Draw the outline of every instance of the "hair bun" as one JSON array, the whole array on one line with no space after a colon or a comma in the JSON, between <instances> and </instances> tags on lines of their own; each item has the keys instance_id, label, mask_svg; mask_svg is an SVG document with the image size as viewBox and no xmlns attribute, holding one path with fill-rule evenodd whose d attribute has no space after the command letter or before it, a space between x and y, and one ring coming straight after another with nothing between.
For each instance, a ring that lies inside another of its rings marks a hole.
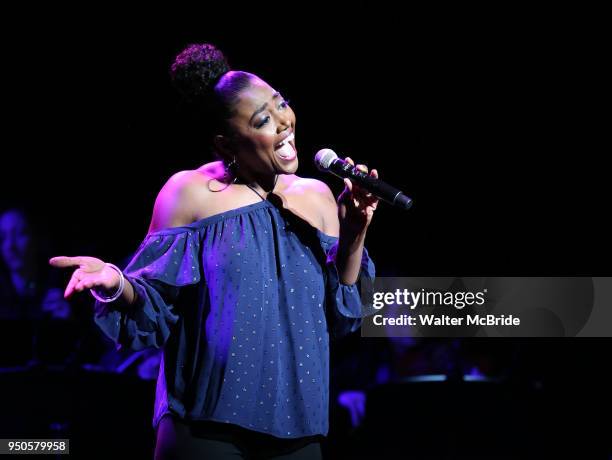
<instances>
[{"instance_id":1,"label":"hair bun","mask_svg":"<svg viewBox=\"0 0 612 460\"><path fill-rule=\"evenodd\" d=\"M211 92L221 76L230 70L229 64L221 51L211 44L191 44L176 56L175 60L171 67L170 74L175 87L186 97L191 100L195 100L205 98Z\"/></svg>"}]
</instances>

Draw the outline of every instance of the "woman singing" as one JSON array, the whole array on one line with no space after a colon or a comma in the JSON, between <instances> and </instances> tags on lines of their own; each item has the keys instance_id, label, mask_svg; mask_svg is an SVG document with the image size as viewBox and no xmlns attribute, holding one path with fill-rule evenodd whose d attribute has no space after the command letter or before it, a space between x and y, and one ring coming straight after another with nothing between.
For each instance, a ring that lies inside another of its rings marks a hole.
<instances>
[{"instance_id":1,"label":"woman singing","mask_svg":"<svg viewBox=\"0 0 612 460\"><path fill-rule=\"evenodd\" d=\"M157 432L156 458L321 458L320 439L328 433L329 339L359 329L362 316L359 288L361 277L374 278L374 266L363 245L378 200L347 180L337 202L325 183L295 175L298 165L294 112L281 94L260 78L244 71L231 71L221 52L210 44L190 46L178 55L171 69L172 81L201 120L201 132L195 133L219 158L194 170L179 172L169 179L158 194L148 235L123 273L113 265L91 257L54 257L50 263L57 267L76 267L64 295L90 288L96 298L95 321L116 343L134 348L163 347L163 358L158 375L154 422ZM365 165L356 166L367 173Z\"/></svg>"}]
</instances>

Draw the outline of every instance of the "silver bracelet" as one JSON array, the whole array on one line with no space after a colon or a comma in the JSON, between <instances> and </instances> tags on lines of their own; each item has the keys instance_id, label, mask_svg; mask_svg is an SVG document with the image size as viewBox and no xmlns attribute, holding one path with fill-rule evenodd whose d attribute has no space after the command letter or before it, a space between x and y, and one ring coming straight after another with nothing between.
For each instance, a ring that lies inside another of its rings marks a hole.
<instances>
[{"instance_id":1,"label":"silver bracelet","mask_svg":"<svg viewBox=\"0 0 612 460\"><path fill-rule=\"evenodd\" d=\"M90 292L94 298L101 302L106 303L112 302L118 299L122 294L124 290L125 284L125 278L121 270L116 266L107 262L106 265L112 268L118 272L120 276L120 280L119 285L117 292L113 295L109 297L105 297L101 295L94 289L90 289Z\"/></svg>"}]
</instances>

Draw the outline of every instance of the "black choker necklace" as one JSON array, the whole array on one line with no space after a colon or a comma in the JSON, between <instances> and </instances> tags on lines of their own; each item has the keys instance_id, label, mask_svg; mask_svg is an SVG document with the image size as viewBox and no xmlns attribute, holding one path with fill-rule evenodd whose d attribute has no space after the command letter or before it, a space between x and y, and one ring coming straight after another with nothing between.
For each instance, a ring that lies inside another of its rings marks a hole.
<instances>
[{"instance_id":1,"label":"black choker necklace","mask_svg":"<svg viewBox=\"0 0 612 460\"><path fill-rule=\"evenodd\" d=\"M265 198L254 188L249 184L245 184L245 185L258 195L263 201L266 201L266 198ZM279 176L278 173L275 177L275 178L272 190L268 193L272 193L273 192L277 182Z\"/></svg>"}]
</instances>

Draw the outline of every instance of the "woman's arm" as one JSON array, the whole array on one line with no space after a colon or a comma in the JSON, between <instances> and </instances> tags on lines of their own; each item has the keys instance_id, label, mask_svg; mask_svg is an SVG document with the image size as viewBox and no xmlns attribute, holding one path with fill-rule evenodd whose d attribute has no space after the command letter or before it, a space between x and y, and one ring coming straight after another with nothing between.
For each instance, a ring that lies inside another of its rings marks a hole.
<instances>
[{"instance_id":1,"label":"woman's arm","mask_svg":"<svg viewBox=\"0 0 612 460\"><path fill-rule=\"evenodd\" d=\"M364 230L361 234L357 235L343 236L341 231L339 236L338 249L336 259L336 263L341 283L346 285L350 285L356 283L358 279L361 266L366 231Z\"/></svg>"},{"instance_id":2,"label":"woman's arm","mask_svg":"<svg viewBox=\"0 0 612 460\"><path fill-rule=\"evenodd\" d=\"M182 171L171 177L160 191L156 200L150 225L149 233L168 228L186 225L192 223L193 196L197 187L193 171ZM95 288L110 296L117 291L120 281L120 274L102 260L89 256L67 257L52 257L50 264L59 268L78 267L74 272L64 292L64 297L68 299L75 291L80 292L86 289ZM114 302L114 308L120 308L132 305L137 299L135 289L128 279L125 280L122 296Z\"/></svg>"},{"instance_id":3,"label":"woman's arm","mask_svg":"<svg viewBox=\"0 0 612 460\"><path fill-rule=\"evenodd\" d=\"M95 288L106 293L107 295L111 295L116 292L119 287L120 280L120 276L118 272L103 261L93 257L84 256L70 257L61 256L50 259L50 264L55 267L61 268L78 267L74 272L64 292L64 297L69 298L75 291L80 292L86 289ZM134 288L130 282L126 279L124 283L124 289L120 298L115 301L118 306L128 306L134 303L136 297Z\"/></svg>"},{"instance_id":4,"label":"woman's arm","mask_svg":"<svg viewBox=\"0 0 612 460\"><path fill-rule=\"evenodd\" d=\"M350 285L356 283L359 277L366 234L378 203L378 199L352 183L349 179L345 179L345 188L336 201L329 187L325 186L323 211L324 233L333 236L338 236L338 247L336 257L336 267L342 284ZM359 170L368 173L368 168L364 165L356 165ZM374 177L379 177L375 169L369 173ZM353 165L353 161L347 157L346 161Z\"/></svg>"}]
</instances>

